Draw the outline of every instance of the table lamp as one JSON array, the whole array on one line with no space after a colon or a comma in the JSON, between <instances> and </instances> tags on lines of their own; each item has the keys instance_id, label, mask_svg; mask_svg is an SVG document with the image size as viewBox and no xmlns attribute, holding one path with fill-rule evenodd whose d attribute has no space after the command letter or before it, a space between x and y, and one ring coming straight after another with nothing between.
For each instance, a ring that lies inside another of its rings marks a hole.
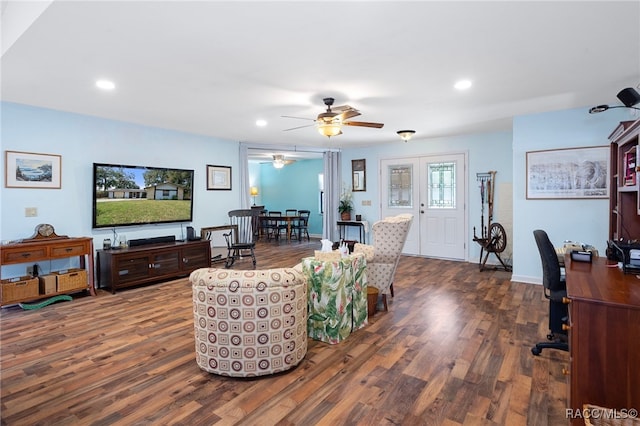
<instances>
[{"instance_id":1,"label":"table lamp","mask_svg":"<svg viewBox=\"0 0 640 426\"><path fill-rule=\"evenodd\" d=\"M251 187L250 188L250 194L253 198L253 204L255 207L256 203L256 196L259 195L259 192L257 187L253 186Z\"/></svg>"}]
</instances>

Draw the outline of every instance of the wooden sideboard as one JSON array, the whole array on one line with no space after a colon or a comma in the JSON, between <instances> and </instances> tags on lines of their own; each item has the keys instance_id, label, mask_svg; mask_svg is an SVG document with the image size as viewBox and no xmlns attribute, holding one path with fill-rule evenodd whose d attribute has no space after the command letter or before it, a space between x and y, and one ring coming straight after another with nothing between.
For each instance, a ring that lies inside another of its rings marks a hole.
<instances>
[{"instance_id":1,"label":"wooden sideboard","mask_svg":"<svg viewBox=\"0 0 640 426\"><path fill-rule=\"evenodd\" d=\"M569 340L570 354L569 377L569 407L573 413L583 408L583 404L593 404L612 409L623 410L640 409L640 279L634 274L624 274L622 270L616 266L609 266L605 258L597 258L591 263L571 261L568 254L565 259L567 295L570 300L569 309ZM584 424L583 419L578 416L569 416L573 425Z\"/></svg>"},{"instance_id":2,"label":"wooden sideboard","mask_svg":"<svg viewBox=\"0 0 640 426\"><path fill-rule=\"evenodd\" d=\"M58 237L60 238L43 239L39 241L33 241L10 244L0 246L0 266L19 264L32 264L37 262L68 258L79 256L80 268L87 270L87 286L85 289L95 296L93 257L93 239L88 237L71 238L67 237ZM11 304L44 298L48 298L60 294L65 294L79 291L84 289L74 289L67 291L63 291L45 294L41 294L37 297L32 297L22 300L12 300Z\"/></svg>"},{"instance_id":3,"label":"wooden sideboard","mask_svg":"<svg viewBox=\"0 0 640 426\"><path fill-rule=\"evenodd\" d=\"M210 244L208 240L163 243L146 245L121 249L97 250L97 267L98 287L109 287L113 294L118 289L189 275L195 269L209 267L211 263Z\"/></svg>"}]
</instances>

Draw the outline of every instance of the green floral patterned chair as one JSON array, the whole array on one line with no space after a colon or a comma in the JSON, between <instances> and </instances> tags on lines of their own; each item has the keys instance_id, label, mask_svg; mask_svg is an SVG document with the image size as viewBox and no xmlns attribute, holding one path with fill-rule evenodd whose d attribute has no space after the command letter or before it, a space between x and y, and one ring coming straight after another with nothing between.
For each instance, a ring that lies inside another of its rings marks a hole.
<instances>
[{"instance_id":1,"label":"green floral patterned chair","mask_svg":"<svg viewBox=\"0 0 640 426\"><path fill-rule=\"evenodd\" d=\"M190 274L193 294L195 344L197 363L202 370L225 376L246 377L266 375L288 370L299 364L307 353L307 282L301 271L291 268L264 270L239 270L200 268Z\"/></svg>"},{"instance_id":2,"label":"green floral patterned chair","mask_svg":"<svg viewBox=\"0 0 640 426\"><path fill-rule=\"evenodd\" d=\"M345 339L354 331L363 327L368 324L367 306L367 274L365 257L361 253L342 258L337 255L331 259L310 257L302 259L302 269L308 283L308 334L310 338L332 344L339 343Z\"/></svg>"},{"instance_id":3,"label":"green floral patterned chair","mask_svg":"<svg viewBox=\"0 0 640 426\"><path fill-rule=\"evenodd\" d=\"M410 214L401 214L401 215L389 217L374 223L372 227L373 239L373 245L357 243L354 246L354 253L360 253L364 254L367 260L367 268L368 284L373 287L377 288L382 297L385 310L388 310L387 299L387 293L393 295L393 282L397 266L414 216Z\"/></svg>"}]
</instances>

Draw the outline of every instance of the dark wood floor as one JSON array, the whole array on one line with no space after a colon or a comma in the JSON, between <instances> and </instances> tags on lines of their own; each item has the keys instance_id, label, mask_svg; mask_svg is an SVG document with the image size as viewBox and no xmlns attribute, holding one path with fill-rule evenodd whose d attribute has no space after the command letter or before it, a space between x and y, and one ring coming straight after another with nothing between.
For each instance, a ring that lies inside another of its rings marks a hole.
<instances>
[{"instance_id":1,"label":"dark wood floor","mask_svg":"<svg viewBox=\"0 0 640 426\"><path fill-rule=\"evenodd\" d=\"M386 313L377 313L366 327L336 346L310 340L307 356L295 370L280 375L256 379L236 379L220 377L201 371L194 361L191 291L187 278L123 291L113 295L101 289L96 297L86 296L28 312L16 307L7 307L0 310L1 342L1 425L209 425L213 424L298 425L326 424L367 425L565 425L566 383L561 369L568 363L568 353L546 350L539 358L532 355L529 348L547 334L547 306L540 286L510 282L510 274L503 271L479 271L475 264L409 257L402 257L394 286L397 292ZM258 245L258 268L293 265L319 247L319 242ZM250 262L238 262L234 268L250 267Z\"/></svg>"}]
</instances>

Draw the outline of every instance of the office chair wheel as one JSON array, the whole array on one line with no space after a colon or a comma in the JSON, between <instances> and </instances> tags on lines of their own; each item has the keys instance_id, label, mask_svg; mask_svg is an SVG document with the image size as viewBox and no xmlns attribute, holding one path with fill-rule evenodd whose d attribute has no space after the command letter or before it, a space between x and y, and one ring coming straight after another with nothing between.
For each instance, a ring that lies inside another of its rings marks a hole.
<instances>
[{"instance_id":1,"label":"office chair wheel","mask_svg":"<svg viewBox=\"0 0 640 426\"><path fill-rule=\"evenodd\" d=\"M531 348L531 350L532 354L536 356L540 355L542 350L536 346L535 346Z\"/></svg>"}]
</instances>

